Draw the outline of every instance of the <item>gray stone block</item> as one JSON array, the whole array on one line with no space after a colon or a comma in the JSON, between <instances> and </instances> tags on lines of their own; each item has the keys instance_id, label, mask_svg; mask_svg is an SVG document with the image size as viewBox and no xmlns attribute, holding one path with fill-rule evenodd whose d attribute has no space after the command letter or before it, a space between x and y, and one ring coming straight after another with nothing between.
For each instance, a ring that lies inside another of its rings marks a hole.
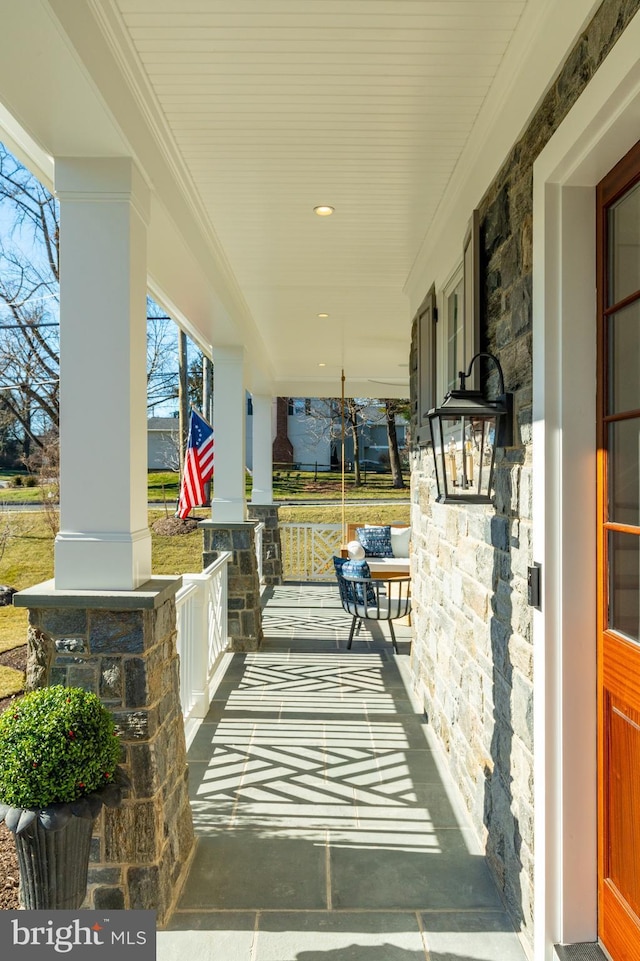
<instances>
[{"instance_id":1,"label":"gray stone block","mask_svg":"<svg viewBox=\"0 0 640 961\"><path fill-rule=\"evenodd\" d=\"M86 651L86 646L84 638L59 638L54 641L56 652L69 652L80 653Z\"/></svg>"},{"instance_id":2,"label":"gray stone block","mask_svg":"<svg viewBox=\"0 0 640 961\"><path fill-rule=\"evenodd\" d=\"M103 611L97 612L91 611L90 616L89 639L91 653L119 653L126 654L143 653L145 646L143 615L142 611L122 612Z\"/></svg>"},{"instance_id":3,"label":"gray stone block","mask_svg":"<svg viewBox=\"0 0 640 961\"><path fill-rule=\"evenodd\" d=\"M65 668L61 667L52 667L49 676L51 685L58 685L69 686L67 682L67 672Z\"/></svg>"},{"instance_id":4,"label":"gray stone block","mask_svg":"<svg viewBox=\"0 0 640 961\"><path fill-rule=\"evenodd\" d=\"M88 883L91 885L117 885L121 883L122 877L122 870L118 867L101 867L90 867L88 874Z\"/></svg>"},{"instance_id":5,"label":"gray stone block","mask_svg":"<svg viewBox=\"0 0 640 961\"><path fill-rule=\"evenodd\" d=\"M132 867L128 869L127 876L131 909L147 910L155 908L158 903L160 891L160 874L157 864L145 867Z\"/></svg>"},{"instance_id":6,"label":"gray stone block","mask_svg":"<svg viewBox=\"0 0 640 961\"><path fill-rule=\"evenodd\" d=\"M59 608L41 610L39 619L41 628L53 636L86 635L87 629L87 612L83 610L78 610Z\"/></svg>"},{"instance_id":7,"label":"gray stone block","mask_svg":"<svg viewBox=\"0 0 640 961\"><path fill-rule=\"evenodd\" d=\"M223 530L216 530L208 531L209 538L209 542L205 549L215 551L231 551L235 547L231 530L225 529Z\"/></svg>"},{"instance_id":8,"label":"gray stone block","mask_svg":"<svg viewBox=\"0 0 640 961\"><path fill-rule=\"evenodd\" d=\"M99 676L98 673L98 663L88 663L84 666L70 666L67 671L67 682L69 687L77 687L93 693L98 693Z\"/></svg>"},{"instance_id":9,"label":"gray stone block","mask_svg":"<svg viewBox=\"0 0 640 961\"><path fill-rule=\"evenodd\" d=\"M93 892L93 905L95 909L114 910L122 910L126 908L123 891L117 887L98 887Z\"/></svg>"},{"instance_id":10,"label":"gray stone block","mask_svg":"<svg viewBox=\"0 0 640 961\"><path fill-rule=\"evenodd\" d=\"M143 707L147 701L147 664L143 658L126 658L123 660L125 700L125 706L130 707Z\"/></svg>"},{"instance_id":11,"label":"gray stone block","mask_svg":"<svg viewBox=\"0 0 640 961\"><path fill-rule=\"evenodd\" d=\"M126 711L115 711L113 716L118 734L124 739L133 741L147 739L154 735L157 725L157 719L156 712L152 710L136 710Z\"/></svg>"},{"instance_id":12,"label":"gray stone block","mask_svg":"<svg viewBox=\"0 0 640 961\"><path fill-rule=\"evenodd\" d=\"M90 849L90 864L92 864L100 861L101 857L101 841L100 837L95 836L91 838Z\"/></svg>"},{"instance_id":13,"label":"gray stone block","mask_svg":"<svg viewBox=\"0 0 640 961\"><path fill-rule=\"evenodd\" d=\"M237 551L248 550L254 551L254 531L252 527L248 527L244 529L239 529L237 528L232 530L232 541L233 549Z\"/></svg>"},{"instance_id":14,"label":"gray stone block","mask_svg":"<svg viewBox=\"0 0 640 961\"><path fill-rule=\"evenodd\" d=\"M121 698L122 694L122 662L120 658L113 658L103 657L100 663L100 695L103 699L108 698L114 700Z\"/></svg>"}]
</instances>

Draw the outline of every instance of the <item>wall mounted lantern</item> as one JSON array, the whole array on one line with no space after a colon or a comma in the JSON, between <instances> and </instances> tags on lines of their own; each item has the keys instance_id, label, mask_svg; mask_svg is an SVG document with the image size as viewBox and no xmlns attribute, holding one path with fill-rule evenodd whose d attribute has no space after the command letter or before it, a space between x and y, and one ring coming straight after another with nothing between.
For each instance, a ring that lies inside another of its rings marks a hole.
<instances>
[{"instance_id":1,"label":"wall mounted lantern","mask_svg":"<svg viewBox=\"0 0 640 961\"><path fill-rule=\"evenodd\" d=\"M512 424L513 394L505 392L503 372L499 361L492 353L480 352L473 356L466 374L459 371L460 388L449 392L441 405L428 412L438 493L437 501L442 503L455 502L482 504L490 503L493 486L496 447L512 446ZM465 381L470 377L474 363L481 356L493 361L498 371L501 394L491 401L479 390L466 390Z\"/></svg>"}]
</instances>

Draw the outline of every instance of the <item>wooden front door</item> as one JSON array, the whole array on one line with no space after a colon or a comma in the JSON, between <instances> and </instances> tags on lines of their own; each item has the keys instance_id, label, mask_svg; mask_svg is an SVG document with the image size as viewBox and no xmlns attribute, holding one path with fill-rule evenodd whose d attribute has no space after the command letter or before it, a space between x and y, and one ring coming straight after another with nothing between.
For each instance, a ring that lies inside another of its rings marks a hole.
<instances>
[{"instance_id":1,"label":"wooden front door","mask_svg":"<svg viewBox=\"0 0 640 961\"><path fill-rule=\"evenodd\" d=\"M599 830L599 937L615 961L638 961L640 957L640 142L600 183L597 190L598 307L599 324L598 399L598 684L599 718L598 751Z\"/></svg>"}]
</instances>

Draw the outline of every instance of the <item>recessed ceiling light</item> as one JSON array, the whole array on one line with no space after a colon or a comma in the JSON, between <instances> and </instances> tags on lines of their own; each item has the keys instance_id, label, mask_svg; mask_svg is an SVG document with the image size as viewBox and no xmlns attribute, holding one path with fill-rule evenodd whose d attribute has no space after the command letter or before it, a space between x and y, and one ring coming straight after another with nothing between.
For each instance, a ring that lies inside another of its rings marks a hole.
<instances>
[{"instance_id":1,"label":"recessed ceiling light","mask_svg":"<svg viewBox=\"0 0 640 961\"><path fill-rule=\"evenodd\" d=\"M328 318L330 314L322 312L317 314L318 318Z\"/></svg>"},{"instance_id":2,"label":"recessed ceiling light","mask_svg":"<svg viewBox=\"0 0 640 961\"><path fill-rule=\"evenodd\" d=\"M322 362L317 365L320 367L326 367L326 363Z\"/></svg>"},{"instance_id":3,"label":"recessed ceiling light","mask_svg":"<svg viewBox=\"0 0 640 961\"><path fill-rule=\"evenodd\" d=\"M335 208L331 206L327 205L318 205L313 208L315 213L319 216L329 216L333 213Z\"/></svg>"}]
</instances>

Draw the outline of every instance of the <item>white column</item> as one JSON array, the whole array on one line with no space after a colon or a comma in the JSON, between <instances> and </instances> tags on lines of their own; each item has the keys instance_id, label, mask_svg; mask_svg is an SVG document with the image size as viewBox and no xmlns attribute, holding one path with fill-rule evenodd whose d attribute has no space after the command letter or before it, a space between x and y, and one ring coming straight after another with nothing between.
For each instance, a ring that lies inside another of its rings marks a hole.
<instances>
[{"instance_id":1,"label":"white column","mask_svg":"<svg viewBox=\"0 0 640 961\"><path fill-rule=\"evenodd\" d=\"M146 239L150 194L133 162L127 158L57 158L55 166L56 191L60 202L61 321L60 368L61 425L60 430L61 481L60 531L55 544L55 589L133 590L151 577L151 542L147 519L146 313Z\"/></svg>"},{"instance_id":2,"label":"white column","mask_svg":"<svg viewBox=\"0 0 640 961\"><path fill-rule=\"evenodd\" d=\"M212 520L217 523L242 523L246 521L245 468L245 433L246 399L244 381L244 350L239 347L216 348L213 353L214 375L214 496L212 500Z\"/></svg>"},{"instance_id":3,"label":"white column","mask_svg":"<svg viewBox=\"0 0 640 961\"><path fill-rule=\"evenodd\" d=\"M269 505L273 503L273 430L272 426L273 412L273 398L269 395L253 394L252 398L253 402L253 484L251 502L254 504Z\"/></svg>"}]
</instances>

